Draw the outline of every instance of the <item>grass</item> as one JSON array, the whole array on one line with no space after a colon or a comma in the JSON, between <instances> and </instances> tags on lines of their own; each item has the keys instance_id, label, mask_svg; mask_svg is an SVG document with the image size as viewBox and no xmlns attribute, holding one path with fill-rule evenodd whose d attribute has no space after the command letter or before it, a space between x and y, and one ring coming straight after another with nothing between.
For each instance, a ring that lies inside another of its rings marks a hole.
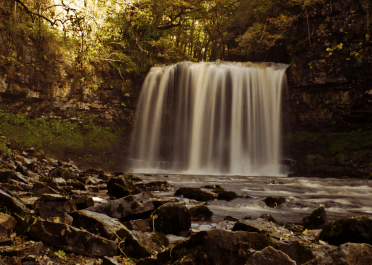
<instances>
[{"instance_id":1,"label":"grass","mask_svg":"<svg viewBox=\"0 0 372 265\"><path fill-rule=\"evenodd\" d=\"M117 144L120 139L122 134L122 130L106 127L97 126L94 123L95 116L81 116L79 120L79 124L75 124L68 121L53 119L48 120L45 118L28 118L21 114L7 113L0 109L0 133L10 139L12 139L18 143L28 147L33 146L42 148L47 147L53 148L58 147L67 147L77 149L89 148L98 149L110 148ZM0 151L7 154L7 149L5 143L5 139L0 137Z\"/></svg>"}]
</instances>

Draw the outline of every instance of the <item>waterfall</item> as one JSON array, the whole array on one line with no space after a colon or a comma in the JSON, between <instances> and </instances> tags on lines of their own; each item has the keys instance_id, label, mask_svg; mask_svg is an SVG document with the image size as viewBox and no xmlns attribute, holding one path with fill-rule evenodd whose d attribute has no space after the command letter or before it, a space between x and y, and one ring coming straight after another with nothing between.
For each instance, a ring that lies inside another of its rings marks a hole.
<instances>
[{"instance_id":1,"label":"waterfall","mask_svg":"<svg viewBox=\"0 0 372 265\"><path fill-rule=\"evenodd\" d=\"M281 103L282 89L286 81L285 71L288 65L268 63L235 63L231 62L201 63L182 62L172 66L152 67L145 80L140 94L134 127L130 160L131 172L152 173L215 174L220 175L272 176L281 175L280 169L281 149Z\"/></svg>"}]
</instances>

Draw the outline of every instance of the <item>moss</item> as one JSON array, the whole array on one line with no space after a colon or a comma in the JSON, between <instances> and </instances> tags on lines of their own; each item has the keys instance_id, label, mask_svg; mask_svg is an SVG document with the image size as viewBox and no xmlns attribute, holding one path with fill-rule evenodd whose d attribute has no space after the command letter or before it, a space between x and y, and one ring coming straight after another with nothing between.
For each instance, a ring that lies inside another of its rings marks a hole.
<instances>
[{"instance_id":1,"label":"moss","mask_svg":"<svg viewBox=\"0 0 372 265\"><path fill-rule=\"evenodd\" d=\"M212 191L212 192L216 193L219 193L225 191L224 188L219 187L221 188L217 188Z\"/></svg>"},{"instance_id":2,"label":"moss","mask_svg":"<svg viewBox=\"0 0 372 265\"><path fill-rule=\"evenodd\" d=\"M250 247L256 250L261 250L269 246L271 246L278 250L282 250L282 247L280 243L274 241L270 238L266 236L261 234L257 234L257 237L255 241Z\"/></svg>"},{"instance_id":3,"label":"moss","mask_svg":"<svg viewBox=\"0 0 372 265\"><path fill-rule=\"evenodd\" d=\"M69 179L74 179L76 178L75 174L74 174L66 169L62 169L60 172L60 177L61 177L66 180Z\"/></svg>"},{"instance_id":4,"label":"moss","mask_svg":"<svg viewBox=\"0 0 372 265\"><path fill-rule=\"evenodd\" d=\"M156 243L162 246L168 247L167 246L169 245L169 241L167 237L163 233L157 232L155 232L152 236L152 240Z\"/></svg>"}]
</instances>

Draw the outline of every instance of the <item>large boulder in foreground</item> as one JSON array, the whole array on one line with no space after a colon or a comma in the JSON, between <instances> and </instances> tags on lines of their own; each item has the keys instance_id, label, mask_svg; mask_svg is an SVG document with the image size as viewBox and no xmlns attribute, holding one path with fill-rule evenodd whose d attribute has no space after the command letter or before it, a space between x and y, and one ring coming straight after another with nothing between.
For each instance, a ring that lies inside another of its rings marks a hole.
<instances>
[{"instance_id":1,"label":"large boulder in foreground","mask_svg":"<svg viewBox=\"0 0 372 265\"><path fill-rule=\"evenodd\" d=\"M112 200L106 203L102 203L96 206L90 207L85 210L94 212L103 213L111 217L120 219L121 218L143 213L151 211L155 209L154 205L151 201L151 197L152 197L150 193L142 193L135 195L130 195L116 200Z\"/></svg>"},{"instance_id":2,"label":"large boulder in foreground","mask_svg":"<svg viewBox=\"0 0 372 265\"><path fill-rule=\"evenodd\" d=\"M130 231L129 234L125 240L120 246L128 257L134 258L138 259L148 257L155 254L161 250L161 246L154 233L149 233L137 231Z\"/></svg>"},{"instance_id":3,"label":"large boulder in foreground","mask_svg":"<svg viewBox=\"0 0 372 265\"><path fill-rule=\"evenodd\" d=\"M296 262L293 260L286 254L269 246L264 249L253 254L253 256L249 258L245 265L296 265Z\"/></svg>"},{"instance_id":4,"label":"large boulder in foreground","mask_svg":"<svg viewBox=\"0 0 372 265\"><path fill-rule=\"evenodd\" d=\"M362 217L360 218L342 218L334 222L328 223L322 230L318 238L330 244L338 246L339 245L350 242L351 243L363 243L372 244L372 220L366 217Z\"/></svg>"},{"instance_id":5,"label":"large boulder in foreground","mask_svg":"<svg viewBox=\"0 0 372 265\"><path fill-rule=\"evenodd\" d=\"M367 244L346 243L326 253L324 256L318 257L306 263L306 265L330 265L328 264L337 265L357 265L372 264L372 245Z\"/></svg>"},{"instance_id":6,"label":"large boulder in foreground","mask_svg":"<svg viewBox=\"0 0 372 265\"><path fill-rule=\"evenodd\" d=\"M320 207L312 212L310 215L303 218L302 221L304 229L308 229L310 230L317 229L321 229L328 223L328 219L326 215L326 213L324 207Z\"/></svg>"},{"instance_id":7,"label":"large boulder in foreground","mask_svg":"<svg viewBox=\"0 0 372 265\"><path fill-rule=\"evenodd\" d=\"M47 221L31 219L31 220L23 225L26 229L25 231L27 235L36 240L48 245L54 246L63 250L86 256L95 257L114 256L119 254L118 244L114 241L110 240L62 223L56 223Z\"/></svg>"},{"instance_id":8,"label":"large boulder in foreground","mask_svg":"<svg viewBox=\"0 0 372 265\"><path fill-rule=\"evenodd\" d=\"M184 203L167 203L157 209L152 215L154 219L155 231L157 231L166 234L175 234L180 232L189 230L191 226L191 215L188 209Z\"/></svg>"},{"instance_id":9,"label":"large boulder in foreground","mask_svg":"<svg viewBox=\"0 0 372 265\"><path fill-rule=\"evenodd\" d=\"M40 215L44 220L48 220L50 218L57 218L62 222L68 222L67 218L66 217L66 213L69 214L72 212L73 208L69 198L66 197L61 195L55 194L43 194L39 200L37 202L37 207Z\"/></svg>"},{"instance_id":10,"label":"large boulder in foreground","mask_svg":"<svg viewBox=\"0 0 372 265\"><path fill-rule=\"evenodd\" d=\"M192 235L189 239L158 254L157 256L160 264L170 263L171 264L178 262L182 265L182 262L191 262L188 264L195 264L236 265L244 264L253 254L250 249L257 250L261 250L269 246L273 246L276 250L280 248L280 243L276 242L264 235L258 233L242 232L233 232L217 229L206 231L202 231Z\"/></svg>"}]
</instances>

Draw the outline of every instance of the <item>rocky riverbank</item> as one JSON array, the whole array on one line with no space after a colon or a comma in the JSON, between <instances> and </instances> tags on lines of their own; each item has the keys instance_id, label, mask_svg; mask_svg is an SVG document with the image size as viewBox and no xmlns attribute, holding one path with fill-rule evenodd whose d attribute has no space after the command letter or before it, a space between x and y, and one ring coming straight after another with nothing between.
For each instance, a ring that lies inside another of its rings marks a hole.
<instances>
[{"instance_id":1,"label":"rocky riverbank","mask_svg":"<svg viewBox=\"0 0 372 265\"><path fill-rule=\"evenodd\" d=\"M214 185L197 188L179 188L175 193L175 197L192 199L195 206L190 209L176 198L157 197L155 191L163 191L169 189L170 184L165 181L147 182L133 175L129 175L122 172L105 172L93 169L81 170L71 161L59 161L46 157L41 150L31 148L22 151L10 150L11 155L0 155L0 264L180 264L342 264L369 264L372 260L371 232L372 221L369 217L345 218L329 223L324 208L320 208L303 219L303 227L288 223L278 224L272 216L264 215L256 219L227 217L224 221L205 231L191 229L193 221L209 219L214 213L208 210L208 200L222 200L229 201L242 196ZM266 198L264 202L268 207L279 207L285 198Z\"/></svg>"}]
</instances>

